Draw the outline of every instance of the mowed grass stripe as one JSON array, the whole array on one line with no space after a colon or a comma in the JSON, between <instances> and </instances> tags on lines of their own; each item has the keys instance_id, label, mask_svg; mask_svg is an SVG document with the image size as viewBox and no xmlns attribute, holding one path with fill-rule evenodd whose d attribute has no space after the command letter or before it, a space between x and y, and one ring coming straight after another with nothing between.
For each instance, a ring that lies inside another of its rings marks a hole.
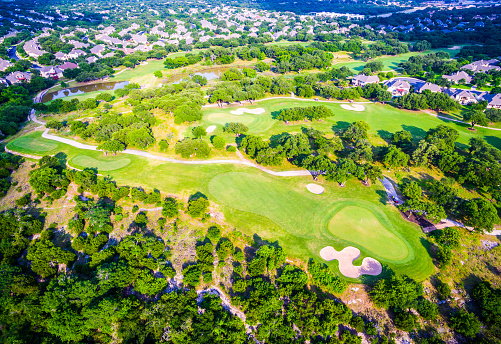
<instances>
[{"instance_id":1,"label":"mowed grass stripe","mask_svg":"<svg viewBox=\"0 0 501 344\"><path fill-rule=\"evenodd\" d=\"M130 164L131 160L128 158L121 158L111 157L105 160L95 159L87 155L77 155L70 160L71 165L81 169L86 168L97 168L98 171L112 171L120 169Z\"/></svg>"},{"instance_id":2,"label":"mowed grass stripe","mask_svg":"<svg viewBox=\"0 0 501 344\"><path fill-rule=\"evenodd\" d=\"M7 148L24 153L35 153L48 152L53 151L58 149L58 143L54 141L54 142L48 140L44 141L40 140L34 135L32 136L24 136L17 139L8 144Z\"/></svg>"}]
</instances>

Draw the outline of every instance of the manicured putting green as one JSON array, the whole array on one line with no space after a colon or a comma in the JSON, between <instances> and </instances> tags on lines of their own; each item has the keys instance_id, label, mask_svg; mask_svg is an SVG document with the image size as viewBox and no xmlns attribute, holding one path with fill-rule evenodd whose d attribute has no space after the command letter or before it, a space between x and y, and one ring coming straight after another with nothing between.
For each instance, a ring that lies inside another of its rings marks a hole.
<instances>
[{"instance_id":1,"label":"manicured putting green","mask_svg":"<svg viewBox=\"0 0 501 344\"><path fill-rule=\"evenodd\" d=\"M271 183L269 179L262 175L234 172L219 175L213 178L209 184L210 193L221 203L232 208L266 217L277 224L290 234L300 238L322 242L326 240L333 240L345 246L353 244L363 249L367 252L385 260L399 263L412 257L411 248L399 235L393 232L392 223L379 207L363 200L351 199L342 199L335 201L327 194L321 195L313 195L298 188L292 188L286 183L278 181ZM358 222L366 218L365 228ZM361 207L355 206L361 203Z\"/></svg>"},{"instance_id":2,"label":"manicured putting green","mask_svg":"<svg viewBox=\"0 0 501 344\"><path fill-rule=\"evenodd\" d=\"M96 168L100 171L112 171L117 170L126 166L130 164L131 160L128 158L119 158L115 157L105 160L101 160L95 159L86 155L78 155L71 159L70 163L79 167L86 168Z\"/></svg>"},{"instance_id":3,"label":"manicured putting green","mask_svg":"<svg viewBox=\"0 0 501 344\"><path fill-rule=\"evenodd\" d=\"M329 223L328 228L331 233L335 236L348 241L353 241L356 237L356 242L383 257L389 259L405 258L409 253L406 244L397 236L380 222L378 218L381 214L374 213L370 210L359 206L346 206L336 213Z\"/></svg>"},{"instance_id":4,"label":"manicured putting green","mask_svg":"<svg viewBox=\"0 0 501 344\"><path fill-rule=\"evenodd\" d=\"M207 111L204 117L204 121L207 125L214 124L218 124L223 126L227 123L232 122L236 122L245 124L249 129L249 133L260 133L265 131L271 128L277 121L273 119L271 115L268 111L262 114L251 114L235 115L230 113L230 111L234 111L236 108L228 108L226 109L211 109Z\"/></svg>"},{"instance_id":5,"label":"manicured putting green","mask_svg":"<svg viewBox=\"0 0 501 344\"><path fill-rule=\"evenodd\" d=\"M29 150L35 152L45 152L53 150L58 148L58 144L48 141L42 141L35 138L29 137L22 137L15 140L11 143L14 148L19 148L23 150Z\"/></svg>"}]
</instances>

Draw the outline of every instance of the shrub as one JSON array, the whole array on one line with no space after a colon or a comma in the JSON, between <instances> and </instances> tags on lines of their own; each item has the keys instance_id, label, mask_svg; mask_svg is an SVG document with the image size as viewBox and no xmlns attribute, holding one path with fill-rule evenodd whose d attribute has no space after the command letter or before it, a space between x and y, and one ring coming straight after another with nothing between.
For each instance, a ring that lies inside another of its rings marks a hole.
<instances>
[{"instance_id":1,"label":"shrub","mask_svg":"<svg viewBox=\"0 0 501 344\"><path fill-rule=\"evenodd\" d=\"M480 321L477 319L473 313L470 313L465 310L460 310L451 317L451 327L461 334L465 336L470 338L474 338L480 331L481 325Z\"/></svg>"},{"instance_id":2,"label":"shrub","mask_svg":"<svg viewBox=\"0 0 501 344\"><path fill-rule=\"evenodd\" d=\"M450 297L451 295L451 290L448 284L444 282L440 281L438 287L437 285L437 290L442 300L444 300Z\"/></svg>"},{"instance_id":3,"label":"shrub","mask_svg":"<svg viewBox=\"0 0 501 344\"><path fill-rule=\"evenodd\" d=\"M396 313L394 321L396 328L408 332L412 331L415 327L415 315L411 313L403 311L399 311L401 312Z\"/></svg>"},{"instance_id":4,"label":"shrub","mask_svg":"<svg viewBox=\"0 0 501 344\"><path fill-rule=\"evenodd\" d=\"M219 136L214 136L212 139L212 143L214 147L214 148L218 149L222 149L225 147L226 143L225 139L223 137Z\"/></svg>"},{"instance_id":5,"label":"shrub","mask_svg":"<svg viewBox=\"0 0 501 344\"><path fill-rule=\"evenodd\" d=\"M207 236L211 241L214 244L218 242L221 237L221 232L220 228L222 228L218 225L214 225L209 228L207 232Z\"/></svg>"},{"instance_id":6,"label":"shrub","mask_svg":"<svg viewBox=\"0 0 501 344\"><path fill-rule=\"evenodd\" d=\"M208 206L209 208L210 202L206 199L202 197L201 197L197 199L189 201L188 209L188 213L191 217L195 218L200 217L206 213Z\"/></svg>"},{"instance_id":7,"label":"shrub","mask_svg":"<svg viewBox=\"0 0 501 344\"><path fill-rule=\"evenodd\" d=\"M203 274L203 282L206 283L211 283L212 281L212 274L211 272L207 272Z\"/></svg>"},{"instance_id":8,"label":"shrub","mask_svg":"<svg viewBox=\"0 0 501 344\"><path fill-rule=\"evenodd\" d=\"M353 317L350 322L350 326L356 330L357 332L361 332L364 330L365 326L365 324L362 318L363 317L355 316L357 317Z\"/></svg>"},{"instance_id":9,"label":"shrub","mask_svg":"<svg viewBox=\"0 0 501 344\"><path fill-rule=\"evenodd\" d=\"M426 299L422 298L422 299L418 301L417 308L417 310L422 317L429 320L434 320L437 316L439 311L438 310L438 306L434 303Z\"/></svg>"},{"instance_id":10,"label":"shrub","mask_svg":"<svg viewBox=\"0 0 501 344\"><path fill-rule=\"evenodd\" d=\"M236 152L237 150L238 149L234 146L229 146L227 149L228 152Z\"/></svg>"}]
</instances>

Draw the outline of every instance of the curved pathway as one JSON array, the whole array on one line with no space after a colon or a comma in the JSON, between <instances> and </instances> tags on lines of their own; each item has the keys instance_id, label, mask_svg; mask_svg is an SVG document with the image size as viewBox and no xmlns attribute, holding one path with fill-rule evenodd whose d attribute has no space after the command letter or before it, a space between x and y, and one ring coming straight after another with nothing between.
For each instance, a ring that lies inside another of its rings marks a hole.
<instances>
[{"instance_id":1,"label":"curved pathway","mask_svg":"<svg viewBox=\"0 0 501 344\"><path fill-rule=\"evenodd\" d=\"M295 176L311 176L310 172L306 170L292 171L282 171L278 172L270 170L264 167L249 161L245 159L238 149L237 154L242 160L217 160L195 161L189 161L181 160L159 156L147 152L130 149L126 149L118 153L134 155L167 162L191 165L222 164L234 164L243 165L256 168L266 173L276 176L288 177ZM43 138L63 143L80 149L96 151L98 146L89 145L78 142L74 140L63 138L55 135L49 134L49 129L46 129L42 135ZM34 122L44 126L46 123L36 119L35 110L31 110L30 119Z\"/></svg>"}]
</instances>

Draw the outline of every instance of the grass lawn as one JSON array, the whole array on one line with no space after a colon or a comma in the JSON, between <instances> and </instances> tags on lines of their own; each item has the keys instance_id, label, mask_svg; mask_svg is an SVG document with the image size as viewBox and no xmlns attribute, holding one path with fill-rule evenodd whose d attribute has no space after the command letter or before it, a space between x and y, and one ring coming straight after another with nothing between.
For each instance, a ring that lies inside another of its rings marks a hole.
<instances>
[{"instance_id":1,"label":"grass lawn","mask_svg":"<svg viewBox=\"0 0 501 344\"><path fill-rule=\"evenodd\" d=\"M81 168L79 169L88 168L96 168L100 171L105 172L110 171L117 170L126 166L132 162L129 158L115 159L115 157L111 156L104 157L100 159L96 159L87 155L78 155L74 157L68 162L73 166Z\"/></svg>"},{"instance_id":2,"label":"grass lawn","mask_svg":"<svg viewBox=\"0 0 501 344\"><path fill-rule=\"evenodd\" d=\"M94 167L101 173L116 180L118 185L141 186L148 190L159 189L165 195L176 195L185 199L196 192L203 192L213 203L212 210L223 212L227 222L241 231L260 240L279 243L290 256L307 261L310 257L320 260L319 250L328 244L339 249L349 245L359 247L363 253L358 262L366 256L374 257L393 270L421 280L433 273L434 268L426 250L422 232L418 227L403 220L398 211L383 201L384 192L380 184L367 188L356 182L348 182L346 188L340 188L334 183L320 181L327 190L323 195L314 195L306 191L305 185L311 182L311 177L293 177L283 178L271 176L253 168L237 165L184 165L150 160L136 156L103 156L102 152L80 150L57 142L55 149L41 152L24 148L22 152L41 155L58 153L61 159L69 161L69 165L77 168ZM332 219L338 212L338 206L347 204L368 209L380 224L374 229L388 238L392 238L393 248L384 249L373 245L369 247L359 232L354 231L351 237L341 233L337 236L332 233ZM54 142L41 138L41 132L34 132L9 142L8 148L18 150L19 143L31 139L32 146L39 147ZM337 271L337 261L326 263ZM123 160L130 160L126 165Z\"/></svg>"},{"instance_id":3,"label":"grass lawn","mask_svg":"<svg viewBox=\"0 0 501 344\"><path fill-rule=\"evenodd\" d=\"M23 153L35 153L35 155L38 153L44 154L43 153L54 151L60 148L60 146L58 142L46 140L40 140L36 137L30 136L23 136L13 141L9 147L16 151Z\"/></svg>"},{"instance_id":4,"label":"grass lawn","mask_svg":"<svg viewBox=\"0 0 501 344\"><path fill-rule=\"evenodd\" d=\"M385 145L385 140L389 141L394 133L401 130L409 130L417 141L424 138L428 130L441 124L445 124L459 131L458 145L467 145L470 138L477 136L483 137L489 143L501 150L501 131L477 128L475 132L468 130L468 125L437 118L423 112L402 110L389 105L373 104L364 104L366 110L359 112L343 109L340 104L332 103L318 103L290 98L292 99L273 99L259 102L245 107L251 109L262 108L267 111L260 115L246 114L238 117L229 113L237 107L215 108L205 108L203 120L198 124L204 127L211 125L217 125L217 130L212 134L224 136L229 143L235 140L234 135L229 135L223 132L222 127L229 122L241 122L247 125L251 134L257 134L266 139L284 132L295 133L300 133L304 127L311 127L326 132L339 132L347 127L351 123L358 120L365 120L370 126L371 142L376 145ZM334 116L323 121L307 122L297 122L286 124L273 118L282 110L280 109L301 106L312 106L315 105L324 105L334 111ZM190 136L192 126L186 130L185 135Z\"/></svg>"},{"instance_id":5,"label":"grass lawn","mask_svg":"<svg viewBox=\"0 0 501 344\"><path fill-rule=\"evenodd\" d=\"M384 67L383 71L395 70L399 68L398 65L399 63L407 61L411 56L428 54L431 53L435 53L439 51L444 51L448 53L452 57L458 54L460 50L455 50L444 48L439 49L435 49L422 52L411 52L394 56L386 56L377 58L370 61L379 61L383 62ZM342 62L336 63L336 60L334 60L334 67L339 68L345 66L357 72L363 71L363 68L367 62L362 61Z\"/></svg>"}]
</instances>

